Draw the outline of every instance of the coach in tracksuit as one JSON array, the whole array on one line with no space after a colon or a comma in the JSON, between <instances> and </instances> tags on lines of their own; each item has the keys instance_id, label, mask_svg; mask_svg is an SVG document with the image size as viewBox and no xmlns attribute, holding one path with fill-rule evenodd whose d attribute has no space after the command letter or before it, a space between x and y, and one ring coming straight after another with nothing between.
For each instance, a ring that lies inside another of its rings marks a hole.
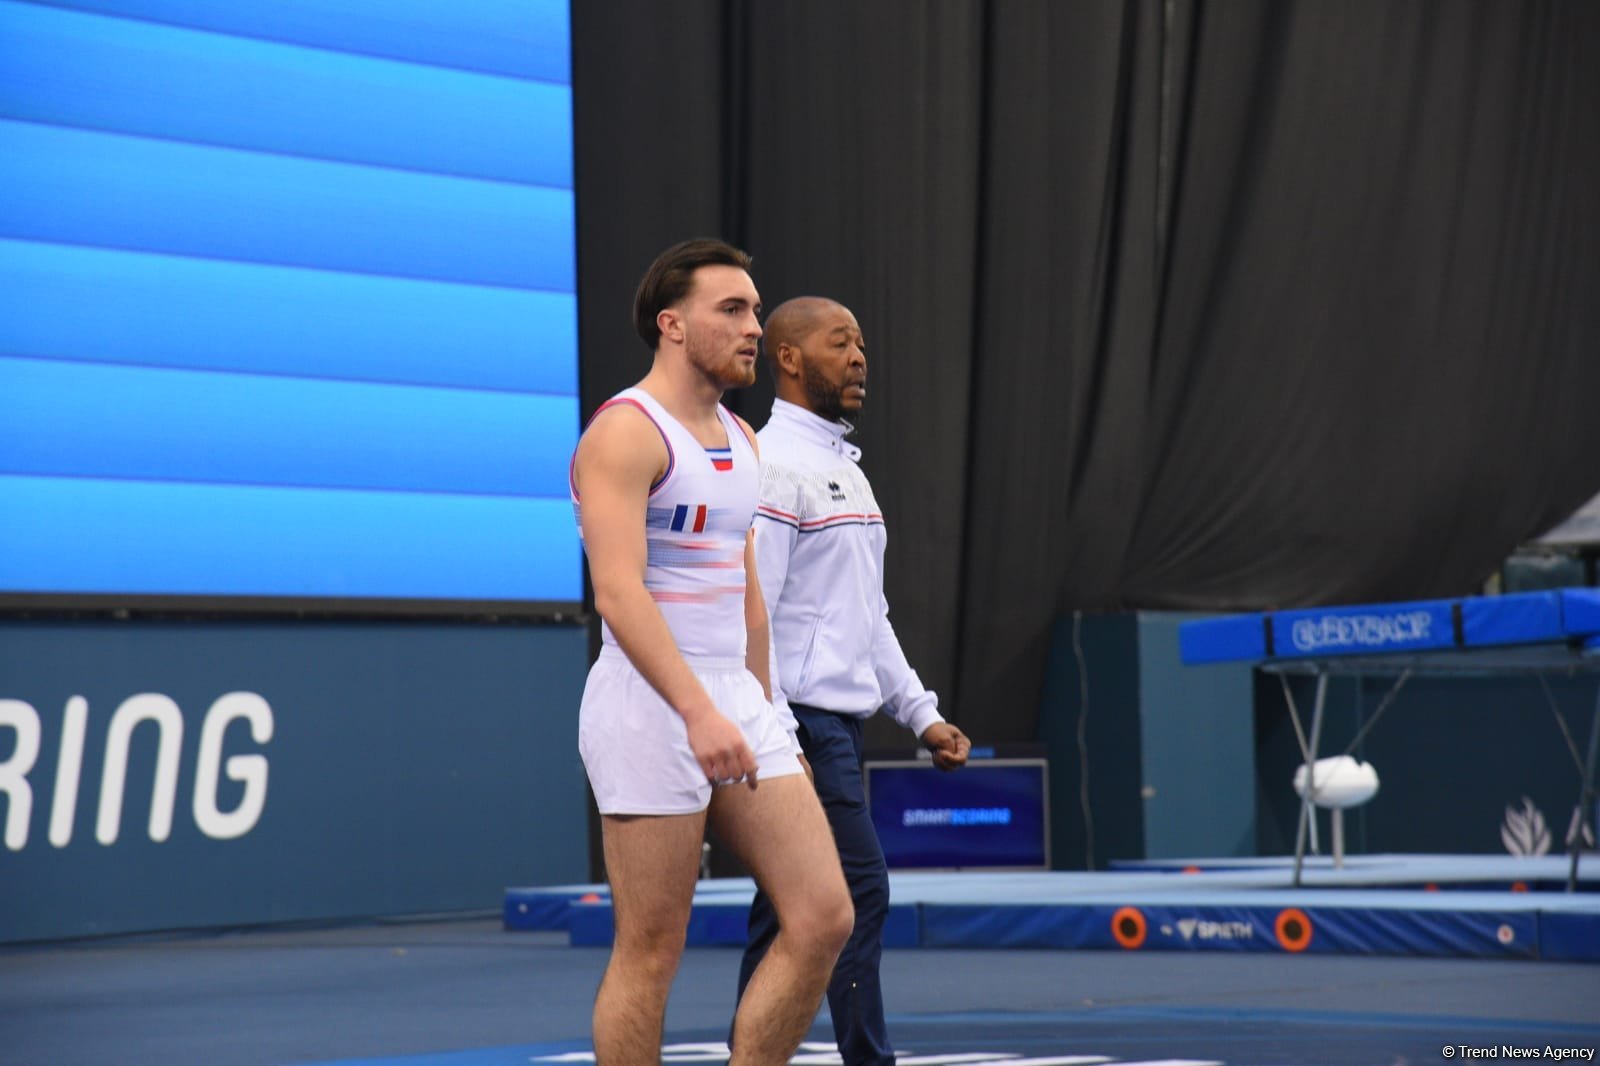
<instances>
[{"instance_id":1,"label":"coach in tracksuit","mask_svg":"<svg viewBox=\"0 0 1600 1066\"><path fill-rule=\"evenodd\" d=\"M971 747L967 737L939 714L936 695L926 689L908 663L890 623L882 585L886 529L869 483L857 464L861 451L845 439L853 428L845 419L859 411L865 399L866 363L862 333L853 313L833 300L805 297L786 302L771 313L765 326L765 346L777 390L772 415L759 434L763 478L756 522L756 554L760 581L772 621L772 694L781 719L792 728L834 833L856 914L854 929L835 967L827 992L836 1038L845 1066L892 1066L895 1058L886 1033L879 970L889 892L887 867L865 801L861 768L863 723L881 708L920 739L942 770L963 766ZM771 903L759 893L751 909L748 942L740 970L740 996L778 928Z\"/></svg>"}]
</instances>

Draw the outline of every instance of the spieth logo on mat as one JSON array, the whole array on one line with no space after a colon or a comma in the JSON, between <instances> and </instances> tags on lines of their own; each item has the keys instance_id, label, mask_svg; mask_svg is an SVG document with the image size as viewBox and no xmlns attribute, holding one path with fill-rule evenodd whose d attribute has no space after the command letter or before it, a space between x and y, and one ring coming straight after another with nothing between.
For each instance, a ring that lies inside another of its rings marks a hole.
<instances>
[{"instance_id":1,"label":"spieth logo on mat","mask_svg":"<svg viewBox=\"0 0 1600 1066\"><path fill-rule=\"evenodd\" d=\"M1186 942L1198 939L1202 941L1219 940L1254 940L1254 928L1249 922L1235 921L1214 921L1190 918L1177 921L1177 930ZM1170 934L1170 928L1164 926L1162 932Z\"/></svg>"},{"instance_id":2,"label":"spieth logo on mat","mask_svg":"<svg viewBox=\"0 0 1600 1066\"><path fill-rule=\"evenodd\" d=\"M1297 651L1312 652L1333 648L1379 648L1398 645L1408 645L1427 640L1431 633L1432 617L1426 610L1392 614L1332 615L1296 621L1292 627L1292 642Z\"/></svg>"},{"instance_id":3,"label":"spieth logo on mat","mask_svg":"<svg viewBox=\"0 0 1600 1066\"><path fill-rule=\"evenodd\" d=\"M218 697L203 717L193 773L192 815L199 831L215 840L228 840L243 836L255 827L265 806L269 766L266 755L254 752L223 757L224 739L232 722L243 721L255 745L270 742L274 728L273 710L260 694L240 691ZM148 823L148 839L159 844L170 836L176 803L185 722L177 702L160 693L142 693L125 699L109 718L100 769L95 837L101 845L113 845L119 837L133 733L143 722L154 726L157 745L154 784ZM0 698L0 738L10 731L16 737L9 756L0 762L0 794L5 797L4 843L10 851L20 851L27 845L36 788L30 778L37 766L44 732L40 716L33 706L21 700ZM51 795L48 840L56 848L66 847L73 837L85 753L89 703L83 696L72 696L66 703ZM221 777L244 786L236 807L221 810Z\"/></svg>"}]
</instances>

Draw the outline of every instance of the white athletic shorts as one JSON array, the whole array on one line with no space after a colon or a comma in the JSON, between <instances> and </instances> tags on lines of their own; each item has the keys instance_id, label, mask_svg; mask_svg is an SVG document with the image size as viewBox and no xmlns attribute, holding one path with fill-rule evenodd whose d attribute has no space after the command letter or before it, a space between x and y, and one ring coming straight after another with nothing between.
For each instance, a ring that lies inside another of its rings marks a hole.
<instances>
[{"instance_id":1,"label":"white athletic shorts","mask_svg":"<svg viewBox=\"0 0 1600 1066\"><path fill-rule=\"evenodd\" d=\"M601 814L667 815L699 812L707 807L713 790L689 747L685 723L616 646L606 644L588 675L580 710L579 749ZM747 670L743 660L687 658L690 666L719 711L739 726L758 763L758 781L803 772L785 731L755 676Z\"/></svg>"}]
</instances>

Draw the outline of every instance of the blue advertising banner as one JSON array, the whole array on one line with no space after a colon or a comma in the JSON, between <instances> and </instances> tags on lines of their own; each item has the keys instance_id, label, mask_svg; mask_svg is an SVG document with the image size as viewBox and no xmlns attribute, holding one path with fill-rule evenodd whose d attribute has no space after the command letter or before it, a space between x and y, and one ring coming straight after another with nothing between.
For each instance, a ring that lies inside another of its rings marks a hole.
<instances>
[{"instance_id":1,"label":"blue advertising banner","mask_svg":"<svg viewBox=\"0 0 1600 1066\"><path fill-rule=\"evenodd\" d=\"M1395 604L1323 608L1275 613L1271 619L1276 655L1301 657L1371 654L1382 652L1418 651L1448 648L1455 644L1450 601L1419 601Z\"/></svg>"},{"instance_id":2,"label":"blue advertising banner","mask_svg":"<svg viewBox=\"0 0 1600 1066\"><path fill-rule=\"evenodd\" d=\"M1187 665L1233 661L1358 656L1588 641L1600 630L1600 599L1592 589L1569 589L1440 600L1329 607L1209 618L1183 623L1180 632L1180 658Z\"/></svg>"},{"instance_id":3,"label":"blue advertising banner","mask_svg":"<svg viewBox=\"0 0 1600 1066\"><path fill-rule=\"evenodd\" d=\"M499 908L508 885L580 881L588 876L586 791L576 744L577 710L586 669L586 632L583 626L296 622L0 622L0 943L158 930Z\"/></svg>"}]
</instances>

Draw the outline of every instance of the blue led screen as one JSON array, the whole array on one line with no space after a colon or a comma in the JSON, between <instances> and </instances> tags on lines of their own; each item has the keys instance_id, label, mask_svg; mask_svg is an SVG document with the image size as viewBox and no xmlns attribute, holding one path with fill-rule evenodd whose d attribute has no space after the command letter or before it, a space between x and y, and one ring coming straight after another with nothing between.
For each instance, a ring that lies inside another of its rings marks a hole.
<instances>
[{"instance_id":1,"label":"blue led screen","mask_svg":"<svg viewBox=\"0 0 1600 1066\"><path fill-rule=\"evenodd\" d=\"M973 759L960 772L940 772L928 761L869 761L863 766L870 812L889 869L968 868L1049 869L1048 766L1044 759Z\"/></svg>"},{"instance_id":2,"label":"blue led screen","mask_svg":"<svg viewBox=\"0 0 1600 1066\"><path fill-rule=\"evenodd\" d=\"M566 465L578 432L575 254L567 0L386 1L89 0L53 4L0 0L0 595L12 601L190 597L219 601L403 602L570 605L582 598L579 550L567 496Z\"/></svg>"}]
</instances>

